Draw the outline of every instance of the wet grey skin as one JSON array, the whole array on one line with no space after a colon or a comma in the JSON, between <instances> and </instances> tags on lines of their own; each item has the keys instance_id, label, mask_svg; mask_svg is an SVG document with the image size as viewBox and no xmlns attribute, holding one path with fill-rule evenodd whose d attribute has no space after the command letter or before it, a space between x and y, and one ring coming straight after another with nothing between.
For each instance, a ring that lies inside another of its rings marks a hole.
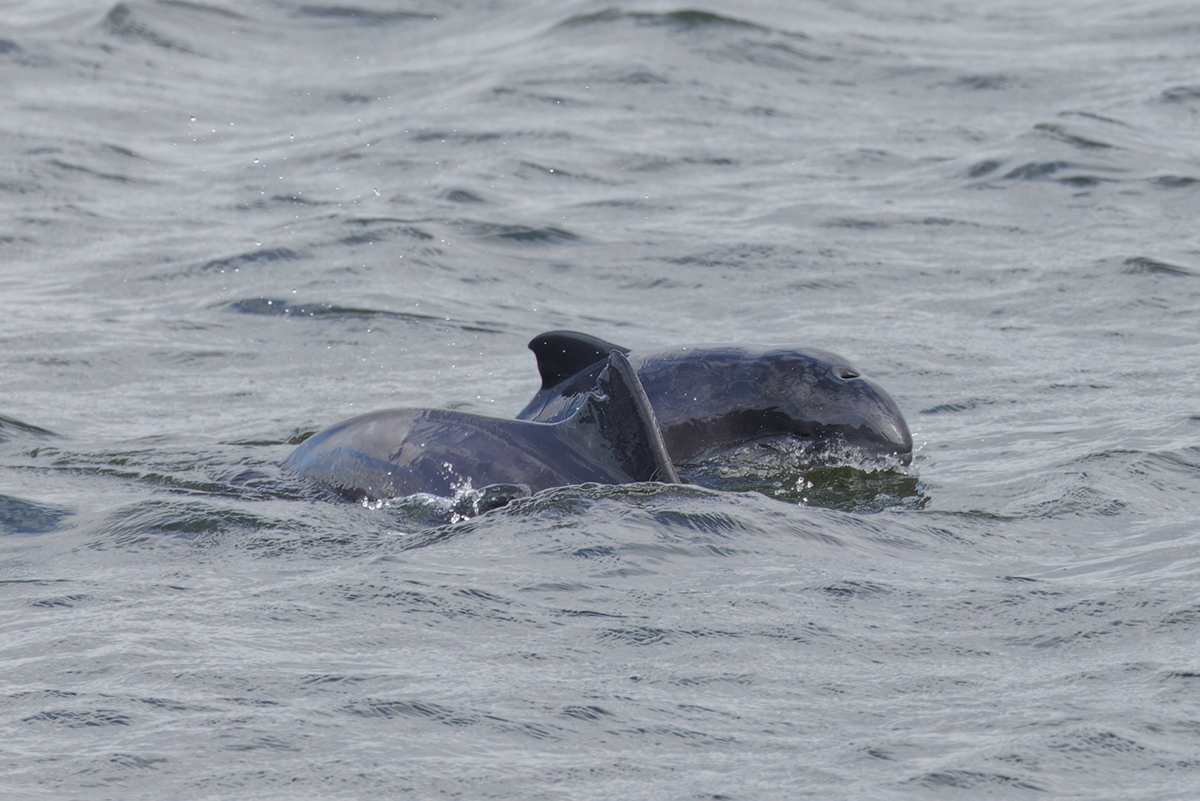
<instances>
[{"instance_id":1,"label":"wet grey skin","mask_svg":"<svg viewBox=\"0 0 1200 801\"><path fill-rule=\"evenodd\" d=\"M912 437L901 411L883 388L865 378L843 358L823 350L753 346L711 345L636 352L579 332L553 331L536 336L528 345L536 357L543 384L529 404L516 416L520 419L551 422L569 417L595 385L609 352L624 352L637 373L656 416L668 453L676 465L694 462L757 440L788 437L819 445L841 443L874 458L893 458L906 466L912 459Z\"/></svg>"},{"instance_id":2,"label":"wet grey skin","mask_svg":"<svg viewBox=\"0 0 1200 801\"><path fill-rule=\"evenodd\" d=\"M508 420L439 409L393 409L355 417L318 432L295 449L284 462L285 468L353 500L378 500L424 493L450 498L467 486L477 490L491 486L535 492L552 487L588 483L617 484L650 481L679 483L666 452L654 414L633 368L620 352L612 352L601 361L592 387L575 397L574 407L552 423ZM498 505L525 492L498 492Z\"/></svg>"}]
</instances>

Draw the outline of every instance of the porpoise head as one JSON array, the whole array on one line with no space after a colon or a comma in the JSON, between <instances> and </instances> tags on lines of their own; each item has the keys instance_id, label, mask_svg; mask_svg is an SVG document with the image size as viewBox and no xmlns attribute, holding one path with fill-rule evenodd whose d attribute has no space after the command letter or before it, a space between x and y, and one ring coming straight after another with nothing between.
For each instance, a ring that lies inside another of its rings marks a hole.
<instances>
[{"instance_id":1,"label":"porpoise head","mask_svg":"<svg viewBox=\"0 0 1200 801\"><path fill-rule=\"evenodd\" d=\"M676 462L687 462L761 439L792 438L811 445L849 447L871 458L894 458L904 465L911 462L912 438L902 413L884 389L866 378L844 358L822 350L746 346L702 346L630 354L630 359L645 387L659 421L668 451Z\"/></svg>"}]
</instances>

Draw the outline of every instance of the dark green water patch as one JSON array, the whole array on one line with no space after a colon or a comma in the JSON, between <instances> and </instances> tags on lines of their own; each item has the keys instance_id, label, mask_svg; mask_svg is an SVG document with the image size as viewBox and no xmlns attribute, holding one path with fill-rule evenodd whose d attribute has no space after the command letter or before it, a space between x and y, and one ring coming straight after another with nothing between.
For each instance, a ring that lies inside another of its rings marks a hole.
<instances>
[{"instance_id":1,"label":"dark green water patch","mask_svg":"<svg viewBox=\"0 0 1200 801\"><path fill-rule=\"evenodd\" d=\"M896 508L923 509L931 499L921 490L917 476L898 470L865 470L847 465L810 468L790 486L786 484L765 493L782 500L809 505L855 512L875 512Z\"/></svg>"},{"instance_id":2,"label":"dark green water patch","mask_svg":"<svg viewBox=\"0 0 1200 801\"><path fill-rule=\"evenodd\" d=\"M896 508L923 509L929 501L916 476L895 465L862 457L850 448L813 446L797 442L759 441L722 452L698 463L675 465L682 480L716 490L741 492L754 491L790 503L864 513Z\"/></svg>"}]
</instances>

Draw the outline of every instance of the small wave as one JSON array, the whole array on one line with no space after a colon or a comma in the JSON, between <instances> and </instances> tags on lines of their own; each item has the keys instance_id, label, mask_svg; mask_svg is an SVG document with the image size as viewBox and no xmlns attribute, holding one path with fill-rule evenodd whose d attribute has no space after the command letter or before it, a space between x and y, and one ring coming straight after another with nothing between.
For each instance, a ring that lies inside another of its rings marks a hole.
<instances>
[{"instance_id":1,"label":"small wave","mask_svg":"<svg viewBox=\"0 0 1200 801\"><path fill-rule=\"evenodd\" d=\"M406 312L402 312L341 305L321 302L309 303L291 303L283 299L259 297L232 301L224 304L229 310L240 314L305 319L371 319L382 318L421 323L431 323L467 331L486 333L500 333L501 329L495 323L459 321L449 318Z\"/></svg>"},{"instance_id":2,"label":"small wave","mask_svg":"<svg viewBox=\"0 0 1200 801\"><path fill-rule=\"evenodd\" d=\"M668 509L651 512L650 517L667 530L676 529L684 529L688 531L711 536L733 536L752 529L748 524L727 513L719 512L690 511L678 509Z\"/></svg>"},{"instance_id":3,"label":"small wave","mask_svg":"<svg viewBox=\"0 0 1200 801\"><path fill-rule=\"evenodd\" d=\"M117 3L104 18L104 29L112 35L127 40L144 42L165 49L190 54L195 53L192 49L160 33L137 16L132 8L125 3Z\"/></svg>"},{"instance_id":4,"label":"small wave","mask_svg":"<svg viewBox=\"0 0 1200 801\"><path fill-rule=\"evenodd\" d=\"M655 27L664 27L681 32L689 32L697 30L730 28L737 29L765 31L770 30L750 22L709 12L694 10L678 10L664 13L626 12L615 9L607 9L596 13L572 17L560 23L559 27L582 27L604 25L621 22L630 22L640 26Z\"/></svg>"},{"instance_id":5,"label":"small wave","mask_svg":"<svg viewBox=\"0 0 1200 801\"><path fill-rule=\"evenodd\" d=\"M970 398L965 400L956 402L948 402L924 409L920 410L920 414L924 414L931 415L936 414L953 413L972 410L979 407L993 404L995 401L989 399L975 398Z\"/></svg>"},{"instance_id":6,"label":"small wave","mask_svg":"<svg viewBox=\"0 0 1200 801\"><path fill-rule=\"evenodd\" d=\"M1200 179L1191 176L1171 175L1161 175L1148 180L1148 183L1158 188L1165 189L1177 189L1186 188L1192 186L1200 181Z\"/></svg>"},{"instance_id":7,"label":"small wave","mask_svg":"<svg viewBox=\"0 0 1200 801\"><path fill-rule=\"evenodd\" d=\"M314 318L327 317L362 318L384 317L424 321L442 321L436 317L412 313L389 311L319 302L313 303L291 303L282 299L259 297L229 302L226 306L231 311L244 314L264 316L301 317Z\"/></svg>"},{"instance_id":8,"label":"small wave","mask_svg":"<svg viewBox=\"0 0 1200 801\"><path fill-rule=\"evenodd\" d=\"M976 90L1000 90L1007 89L1014 79L1004 74L977 74L959 77L956 82L957 85Z\"/></svg>"},{"instance_id":9,"label":"small wave","mask_svg":"<svg viewBox=\"0 0 1200 801\"><path fill-rule=\"evenodd\" d=\"M486 203L484 199L471 191L464 189L454 189L446 192L445 197L450 202L467 204L468 203Z\"/></svg>"},{"instance_id":10,"label":"small wave","mask_svg":"<svg viewBox=\"0 0 1200 801\"><path fill-rule=\"evenodd\" d=\"M359 229L354 233L346 236L339 240L343 244L351 245L362 244L371 244L396 237L425 241L430 241L434 238L432 234L414 226L407 221L394 218L358 218L347 220L347 225L352 225Z\"/></svg>"},{"instance_id":11,"label":"small wave","mask_svg":"<svg viewBox=\"0 0 1200 801\"><path fill-rule=\"evenodd\" d=\"M605 28L620 26L630 29L646 31L649 37L665 37L683 42L685 47L701 48L706 58L795 73L807 71L815 64L834 60L834 55L814 47L812 38L803 33L771 27L744 19L701 10L685 9L666 12L637 12L608 9L595 13L572 17L557 25L558 29L601 32ZM670 79L647 70L642 70L653 77L648 83L665 83Z\"/></svg>"},{"instance_id":12,"label":"small wave","mask_svg":"<svg viewBox=\"0 0 1200 801\"><path fill-rule=\"evenodd\" d=\"M1034 126L1034 130L1041 132L1049 137L1065 143L1077 148L1088 150L1114 148L1112 144L1069 131L1062 125L1050 123L1039 123Z\"/></svg>"},{"instance_id":13,"label":"small wave","mask_svg":"<svg viewBox=\"0 0 1200 801\"><path fill-rule=\"evenodd\" d=\"M251 251L229 257L207 261L196 269L196 272L203 273L215 272L220 273L239 271L243 267L258 264L264 264L285 261L296 261L308 258L308 254L301 253L287 248L280 247Z\"/></svg>"},{"instance_id":14,"label":"small wave","mask_svg":"<svg viewBox=\"0 0 1200 801\"><path fill-rule=\"evenodd\" d=\"M364 718L380 718L385 719L406 718L428 723L455 728L480 726L506 734L515 734L538 741L561 739L562 728L550 724L524 722L503 717L492 712L461 711L436 703L414 699L366 699L345 704L339 711L343 714Z\"/></svg>"},{"instance_id":15,"label":"small wave","mask_svg":"<svg viewBox=\"0 0 1200 801\"><path fill-rule=\"evenodd\" d=\"M68 510L48 505L37 503L6 495L0 495L0 534L41 534L55 530L61 521L71 514Z\"/></svg>"},{"instance_id":16,"label":"small wave","mask_svg":"<svg viewBox=\"0 0 1200 801\"><path fill-rule=\"evenodd\" d=\"M26 439L33 438L45 438L58 437L59 435L54 432L4 415L0 415L0 442L18 438Z\"/></svg>"},{"instance_id":17,"label":"small wave","mask_svg":"<svg viewBox=\"0 0 1200 801\"><path fill-rule=\"evenodd\" d=\"M613 80L617 83L633 86L660 85L671 84L671 79L660 73L654 72L648 69L635 69L618 74Z\"/></svg>"},{"instance_id":18,"label":"small wave","mask_svg":"<svg viewBox=\"0 0 1200 801\"><path fill-rule=\"evenodd\" d=\"M891 594L893 590L885 586L869 581L842 580L831 584L819 587L819 591L837 600L846 601L853 599L862 599Z\"/></svg>"},{"instance_id":19,"label":"small wave","mask_svg":"<svg viewBox=\"0 0 1200 801\"><path fill-rule=\"evenodd\" d=\"M92 710L47 710L23 719L22 722L30 724L43 723L71 728L121 726L130 726L133 722L132 718L112 709L96 709Z\"/></svg>"},{"instance_id":20,"label":"small wave","mask_svg":"<svg viewBox=\"0 0 1200 801\"><path fill-rule=\"evenodd\" d=\"M1016 776L986 771L968 770L942 770L925 774L911 782L933 789L970 790L980 792L1004 788L1011 791L1020 790L1044 792L1048 789Z\"/></svg>"},{"instance_id":21,"label":"small wave","mask_svg":"<svg viewBox=\"0 0 1200 801\"><path fill-rule=\"evenodd\" d=\"M1012 170L1002 177L1006 180L1018 180L1025 181L1046 179L1062 170L1073 167L1071 163L1064 161L1055 161L1053 162L1033 162L1024 164Z\"/></svg>"},{"instance_id":22,"label":"small wave","mask_svg":"<svg viewBox=\"0 0 1200 801\"><path fill-rule=\"evenodd\" d=\"M1175 509L1185 515L1186 503L1179 500L1194 495L1200 475L1200 464L1195 453L1188 450L1155 452L1132 449L1105 449L1064 460L1051 472L1027 487L1023 513L1045 518L1080 517L1114 517L1151 509L1158 511Z\"/></svg>"},{"instance_id":23,"label":"small wave","mask_svg":"<svg viewBox=\"0 0 1200 801\"><path fill-rule=\"evenodd\" d=\"M110 517L109 521L98 529L92 547L101 548L114 545L123 549L139 550L148 547L154 548L173 540L214 542L228 535L277 530L281 528L281 520L261 516L238 509L192 501L183 502L154 500L136 503L121 509Z\"/></svg>"},{"instance_id":24,"label":"small wave","mask_svg":"<svg viewBox=\"0 0 1200 801\"><path fill-rule=\"evenodd\" d=\"M116 173L103 172L80 165L56 159L50 159L47 163L58 170L69 173L78 173L121 184L135 183L135 179L129 176Z\"/></svg>"},{"instance_id":25,"label":"small wave","mask_svg":"<svg viewBox=\"0 0 1200 801\"><path fill-rule=\"evenodd\" d=\"M554 226L538 227L484 223L472 223L465 226L477 236L494 239L504 242L522 244L545 245L582 242L584 237L571 231Z\"/></svg>"},{"instance_id":26,"label":"small wave","mask_svg":"<svg viewBox=\"0 0 1200 801\"><path fill-rule=\"evenodd\" d=\"M1162 102L1176 104L1189 103L1200 101L1200 86L1192 85L1186 86L1177 86L1164 90L1159 97Z\"/></svg>"},{"instance_id":27,"label":"small wave","mask_svg":"<svg viewBox=\"0 0 1200 801\"><path fill-rule=\"evenodd\" d=\"M998 177L1001 181L1022 182L1053 182L1074 188L1088 188L1104 183L1113 183L1120 179L1095 174L1106 171L1111 171L1111 168L1083 165L1064 160L1053 161L1029 161L1010 168ZM984 159L973 164L965 170L965 177L972 180L989 177L1006 166L1007 161L999 159ZM995 187L1000 185L986 182L982 185Z\"/></svg>"},{"instance_id":28,"label":"small wave","mask_svg":"<svg viewBox=\"0 0 1200 801\"><path fill-rule=\"evenodd\" d=\"M437 129L433 130L423 130L412 135L413 141L422 143L429 142L435 142L444 144L449 143L462 145L467 144L490 143L509 138L509 135L497 131L471 132L455 130L451 131Z\"/></svg>"},{"instance_id":29,"label":"small wave","mask_svg":"<svg viewBox=\"0 0 1200 801\"><path fill-rule=\"evenodd\" d=\"M355 6L329 5L313 5L300 5L295 12L299 16L327 20L345 21L350 23L368 26L401 22L435 20L436 16L417 12L398 10L381 11Z\"/></svg>"},{"instance_id":30,"label":"small wave","mask_svg":"<svg viewBox=\"0 0 1200 801\"><path fill-rule=\"evenodd\" d=\"M1122 273L1132 275L1162 275L1176 277L1197 277L1197 272L1188 268L1140 256L1124 259Z\"/></svg>"},{"instance_id":31,"label":"small wave","mask_svg":"<svg viewBox=\"0 0 1200 801\"><path fill-rule=\"evenodd\" d=\"M414 717L452 726L464 726L479 723L483 716L472 714L462 714L440 704L415 700L365 700L345 705L340 712L358 717L391 719L398 717Z\"/></svg>"}]
</instances>

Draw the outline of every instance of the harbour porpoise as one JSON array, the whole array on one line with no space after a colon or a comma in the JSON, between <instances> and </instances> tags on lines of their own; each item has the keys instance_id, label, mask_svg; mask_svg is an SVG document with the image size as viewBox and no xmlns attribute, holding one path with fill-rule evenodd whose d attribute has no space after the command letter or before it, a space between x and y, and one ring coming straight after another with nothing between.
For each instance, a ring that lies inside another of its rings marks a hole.
<instances>
[{"instance_id":1,"label":"harbour porpoise","mask_svg":"<svg viewBox=\"0 0 1200 801\"><path fill-rule=\"evenodd\" d=\"M352 500L380 500L425 493L450 498L463 489L521 485L534 492L553 487L592 482L610 484L652 481L679 483L667 453L652 408L633 368L623 354L614 351L601 359L590 387L575 397L571 410L552 422L508 420L441 409L394 409L358 416L319 431L296 448L284 462L286 468Z\"/></svg>"},{"instance_id":2,"label":"harbour porpoise","mask_svg":"<svg viewBox=\"0 0 1200 801\"><path fill-rule=\"evenodd\" d=\"M625 353L641 382L656 416L668 454L677 466L761 439L789 438L813 445L845 445L873 458L893 458L906 466L912 459L912 435L898 407L882 387L866 379L843 358L823 350L757 346L713 345L634 351L586 334L570 331L548 331L528 343L536 358L543 385L517 418L548 423L571 417L593 390L611 352Z\"/></svg>"}]
</instances>

